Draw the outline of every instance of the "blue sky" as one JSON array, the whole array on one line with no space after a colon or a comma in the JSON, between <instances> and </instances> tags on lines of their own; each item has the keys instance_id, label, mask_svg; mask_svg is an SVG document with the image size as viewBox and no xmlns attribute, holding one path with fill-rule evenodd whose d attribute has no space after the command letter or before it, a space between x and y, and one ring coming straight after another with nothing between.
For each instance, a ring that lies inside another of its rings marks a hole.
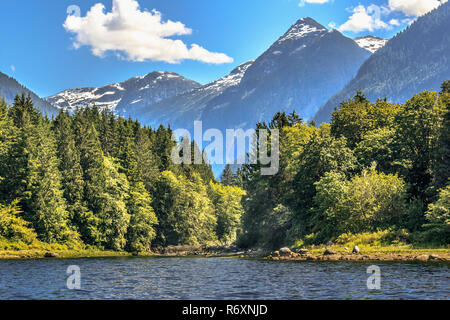
<instances>
[{"instance_id":1,"label":"blue sky","mask_svg":"<svg viewBox=\"0 0 450 320\"><path fill-rule=\"evenodd\" d=\"M44 97L68 88L90 86L98 86L121 81L156 70L173 71L203 84L227 75L235 66L258 56L283 34L299 18L310 16L325 26L338 28L346 35L352 37L369 34L390 38L407 26L409 22L446 0L219 0L0 0L0 10L2 17L0 24L2 43L0 50L0 71L12 76L39 95ZM80 16L74 15L68 19L67 8L74 5L80 8ZM104 8L86 17L88 11L98 3L104 4ZM116 17L112 13L113 1L116 1ZM100 21L108 21L107 27Z\"/></svg>"}]
</instances>

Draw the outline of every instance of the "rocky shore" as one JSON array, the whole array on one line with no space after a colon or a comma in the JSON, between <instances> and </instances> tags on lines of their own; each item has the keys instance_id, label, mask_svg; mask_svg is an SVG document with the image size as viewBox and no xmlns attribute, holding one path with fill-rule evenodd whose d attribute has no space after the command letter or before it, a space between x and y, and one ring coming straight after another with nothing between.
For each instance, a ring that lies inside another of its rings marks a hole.
<instances>
[{"instance_id":1,"label":"rocky shore","mask_svg":"<svg viewBox=\"0 0 450 320\"><path fill-rule=\"evenodd\" d=\"M288 248L282 248L265 257L265 259L273 261L406 261L429 262L450 262L450 255L446 254L439 255L435 254L426 254L422 253L418 254L405 254L387 253L363 254L356 246L351 253L344 253L338 252L332 249L327 249L321 254L314 254L306 249L299 249L292 251Z\"/></svg>"},{"instance_id":2,"label":"rocky shore","mask_svg":"<svg viewBox=\"0 0 450 320\"><path fill-rule=\"evenodd\" d=\"M0 259L28 259L83 258L118 257L189 257L202 257L209 258L213 257L234 258L247 258L262 259L272 261L402 261L435 262L450 262L450 249L410 249L406 251L390 251L391 247L386 247L373 249L369 252L362 251L357 247L352 249L338 247L299 249L292 250L286 247L273 252L268 251L261 249L244 249L234 246L217 246L199 245L197 246L179 246L157 247L152 248L152 251L136 253L108 251L94 250L53 250L51 251L39 249L33 250L16 250L0 251Z\"/></svg>"},{"instance_id":3,"label":"rocky shore","mask_svg":"<svg viewBox=\"0 0 450 320\"><path fill-rule=\"evenodd\" d=\"M152 248L153 255L158 256L216 256L220 257L233 256L256 256L258 255L263 256L263 250L242 249L235 246L214 246L200 245L198 246L178 246L158 247Z\"/></svg>"}]
</instances>

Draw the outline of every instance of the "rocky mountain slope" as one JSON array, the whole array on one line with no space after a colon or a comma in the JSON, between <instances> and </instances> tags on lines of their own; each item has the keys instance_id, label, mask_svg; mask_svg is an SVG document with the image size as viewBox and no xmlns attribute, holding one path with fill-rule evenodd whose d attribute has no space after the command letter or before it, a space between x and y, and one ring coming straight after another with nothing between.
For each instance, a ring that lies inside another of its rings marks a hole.
<instances>
[{"instance_id":1,"label":"rocky mountain slope","mask_svg":"<svg viewBox=\"0 0 450 320\"><path fill-rule=\"evenodd\" d=\"M447 2L429 13L421 17L405 30L393 38L382 48L373 54L361 67L356 77L321 107L315 117L316 122L325 122L330 120L333 110L338 107L340 102L348 99L354 96L356 90L361 89L372 101L378 98L386 98L392 102L403 102L412 97L412 95L423 90L439 90L442 82L450 79L450 31L450 2Z\"/></svg>"},{"instance_id":2,"label":"rocky mountain slope","mask_svg":"<svg viewBox=\"0 0 450 320\"><path fill-rule=\"evenodd\" d=\"M13 103L16 95L20 95L24 92L31 97L34 104L35 108L39 109L42 113L49 116L56 115L59 111L59 110L43 99L42 99L33 92L28 89L22 85L15 79L5 74L0 72L0 99L4 98L7 103Z\"/></svg>"},{"instance_id":3,"label":"rocky mountain slope","mask_svg":"<svg viewBox=\"0 0 450 320\"><path fill-rule=\"evenodd\" d=\"M205 128L253 128L256 122L270 120L275 112L282 110L290 112L295 109L304 119L311 119L320 106L352 79L361 65L371 53L361 48L351 39L344 36L336 30L329 30L310 18L303 18L298 21L264 53L254 61L247 62L233 70L228 76L212 83L175 97L136 110L132 116L148 124L171 123L173 127L190 128L194 120L202 120Z\"/></svg>"},{"instance_id":4,"label":"rocky mountain slope","mask_svg":"<svg viewBox=\"0 0 450 320\"><path fill-rule=\"evenodd\" d=\"M50 97L46 98L48 102L59 108L72 112L78 108L95 105L100 109L109 109L117 114L126 115L132 114L134 110L144 106L150 105L162 100L191 90L202 85L194 81L185 78L175 73L167 72L160 72L156 71L141 77L134 77L123 82L112 84L97 88L95 87L79 88L66 90Z\"/></svg>"}]
</instances>

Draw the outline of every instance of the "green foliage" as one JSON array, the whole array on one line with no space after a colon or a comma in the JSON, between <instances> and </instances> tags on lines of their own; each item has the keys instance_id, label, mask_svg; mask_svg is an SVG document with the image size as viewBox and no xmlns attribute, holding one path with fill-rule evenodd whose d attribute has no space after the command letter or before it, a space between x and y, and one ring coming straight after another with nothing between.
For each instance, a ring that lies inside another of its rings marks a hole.
<instances>
[{"instance_id":1,"label":"green foliage","mask_svg":"<svg viewBox=\"0 0 450 320\"><path fill-rule=\"evenodd\" d=\"M226 165L221 175L220 179L221 183L225 186L231 186L236 185L237 181L237 176L233 171L230 164L226 164Z\"/></svg>"},{"instance_id":2,"label":"green foliage","mask_svg":"<svg viewBox=\"0 0 450 320\"><path fill-rule=\"evenodd\" d=\"M149 251L153 240L156 236L155 227L158 223L155 213L151 205L152 201L142 182L139 182L132 186L131 187L127 207L128 212L130 215L130 221L126 235L127 239L127 249L134 252Z\"/></svg>"},{"instance_id":3,"label":"green foliage","mask_svg":"<svg viewBox=\"0 0 450 320\"><path fill-rule=\"evenodd\" d=\"M298 153L297 148L301 150L305 144L309 141L311 134L316 130L314 127L304 124L295 112L291 114L281 113L277 113L269 124L263 123L257 124L257 129L267 129L270 135L271 129L278 129L280 134L280 159L279 170L277 174L273 176L265 176L261 175L261 164L252 164L244 165L239 172L239 179L246 192L244 199L244 207L245 213L242 218L243 230L238 242L242 246L249 247L257 245L264 245L269 243L264 236L267 220L270 219L273 210L281 203L294 201L296 196L292 187L292 181L294 180L296 164L294 166L292 159L296 159ZM256 147L251 152L257 152Z\"/></svg>"},{"instance_id":4,"label":"green foliage","mask_svg":"<svg viewBox=\"0 0 450 320\"><path fill-rule=\"evenodd\" d=\"M376 162L378 170L384 172L395 173L395 170L393 166L393 154L394 154L392 146L395 130L386 127L382 127L368 132L364 135L362 140L356 146L354 150L358 163L361 169L371 166L372 162Z\"/></svg>"},{"instance_id":5,"label":"green foliage","mask_svg":"<svg viewBox=\"0 0 450 320\"><path fill-rule=\"evenodd\" d=\"M349 147L353 148L363 140L364 135L371 131L381 128L388 128L392 126L394 119L400 108L397 105L389 103L383 100L379 100L374 103L370 103L364 95L359 91L353 99L341 103L340 109L335 111L332 116L331 132L334 137L346 137Z\"/></svg>"},{"instance_id":6,"label":"green foliage","mask_svg":"<svg viewBox=\"0 0 450 320\"><path fill-rule=\"evenodd\" d=\"M428 212L427 210L426 217L427 222L424 226L425 230L424 237L426 242L430 242L448 244L450 243L450 185L440 191L438 200L434 203L429 205Z\"/></svg>"},{"instance_id":7,"label":"green foliage","mask_svg":"<svg viewBox=\"0 0 450 320\"><path fill-rule=\"evenodd\" d=\"M383 229L400 224L406 207L404 187L404 182L396 176L379 173L373 168L368 171L363 171L362 175L357 175L348 181L341 173L327 173L320 181L316 183L317 193L314 199L316 209L312 220L313 226L312 231L321 235L323 241L327 241L345 233L353 233L372 232L378 229Z\"/></svg>"},{"instance_id":8,"label":"green foliage","mask_svg":"<svg viewBox=\"0 0 450 320\"><path fill-rule=\"evenodd\" d=\"M449 183L450 171L450 81L446 81L442 86L442 91L440 95L440 99L445 107L443 117L443 121L440 129L438 135L438 144L437 149L435 153L434 164L433 168L434 170L433 182L435 190L440 189L444 187Z\"/></svg>"},{"instance_id":9,"label":"green foliage","mask_svg":"<svg viewBox=\"0 0 450 320\"><path fill-rule=\"evenodd\" d=\"M433 175L433 161L438 150L439 142L439 134L443 118L444 106L437 92L424 91L407 101L405 105L395 118L396 130L393 144L395 152L394 158L400 174L410 186L410 194L414 197L418 197L426 203L429 196L428 189L430 188Z\"/></svg>"},{"instance_id":10,"label":"green foliage","mask_svg":"<svg viewBox=\"0 0 450 320\"><path fill-rule=\"evenodd\" d=\"M0 205L0 238L4 238L11 241L18 241L23 242L28 244L32 243L37 240L37 236L34 230L29 227L30 223L29 223L20 217L21 212L15 203L7 206Z\"/></svg>"},{"instance_id":11,"label":"green foliage","mask_svg":"<svg viewBox=\"0 0 450 320\"><path fill-rule=\"evenodd\" d=\"M242 197L246 194L243 190L237 187L217 184L211 181L208 187L208 194L215 209L215 213L217 220L216 233L219 241L226 244L232 243L236 240L239 227L240 229L241 217L244 211L241 203Z\"/></svg>"},{"instance_id":12,"label":"green foliage","mask_svg":"<svg viewBox=\"0 0 450 320\"><path fill-rule=\"evenodd\" d=\"M313 199L316 193L315 183L327 172L339 172L348 178L356 167L356 159L351 149L347 147L346 139L342 137L338 138L331 137L329 125L322 125L311 137L309 141L304 147L298 158L298 169L293 184L293 188L295 192L295 198L292 203L292 207L295 211L295 215L293 219L293 228L292 233L296 234L300 233L305 235L311 232L309 221L313 204Z\"/></svg>"},{"instance_id":13,"label":"green foliage","mask_svg":"<svg viewBox=\"0 0 450 320\"><path fill-rule=\"evenodd\" d=\"M351 248L356 245L361 246L401 245L405 244L409 241L410 235L405 229L395 230L388 230L390 229L373 232L367 232L358 234L346 233L340 235L335 241L336 244L342 245Z\"/></svg>"},{"instance_id":14,"label":"green foliage","mask_svg":"<svg viewBox=\"0 0 450 320\"><path fill-rule=\"evenodd\" d=\"M264 225L261 229L261 234L264 240L262 243L263 246L272 249L277 249L281 247L285 242L286 244L287 234L292 227L292 220L293 214L291 210L287 207L281 204L269 212L264 221Z\"/></svg>"},{"instance_id":15,"label":"green foliage","mask_svg":"<svg viewBox=\"0 0 450 320\"><path fill-rule=\"evenodd\" d=\"M323 125L318 129L298 123L294 124L289 121L287 116L280 113L275 116L272 125L282 129L280 137L280 173L270 177L260 177L258 166L244 166L240 177L247 194L244 198L243 232L238 242L246 246L264 245L274 248L282 245L324 243L337 238L343 234L372 234L378 230L389 230L390 235L396 232L403 232L409 235L392 241L432 241L436 243L448 243L448 231L443 212L448 204L442 199L446 195L441 193L438 203L436 190L448 185L450 172L449 121L450 100L446 81L440 93L424 91L403 104L392 104L380 99L372 103L359 91L353 99L341 103L340 108L333 113L332 123ZM259 123L256 128L269 127ZM426 211L429 204L434 202L432 206Z\"/></svg>"},{"instance_id":16,"label":"green foliage","mask_svg":"<svg viewBox=\"0 0 450 320\"><path fill-rule=\"evenodd\" d=\"M354 99L341 103L341 109L334 112L332 123L316 128L313 123L307 124L295 113L277 113L269 123L258 123L256 129L268 129L269 137L276 128L280 133L279 172L272 176L262 176L260 163L243 165L234 172L227 165L222 176L222 184L216 183L209 164L175 166L170 159L174 145L171 129L160 125L156 130L141 126L139 122L119 117L108 111L99 111L96 107L77 110L73 116L63 112L53 120L45 118L35 110L29 97L17 96L11 108L0 100L0 236L7 247L26 248L30 242L42 245L80 248L84 245L105 249L136 252L149 251L153 245L194 245L220 242L224 244L237 243L245 247L262 246L272 249L287 245L298 245L329 242L361 243L368 246L388 243L425 242L448 244L449 230L449 101L448 83L444 83L440 93L424 91L401 105L388 103L385 99L371 103L359 92ZM195 143L190 142L190 155L202 153ZM250 153L258 152L256 144Z\"/></svg>"}]
</instances>

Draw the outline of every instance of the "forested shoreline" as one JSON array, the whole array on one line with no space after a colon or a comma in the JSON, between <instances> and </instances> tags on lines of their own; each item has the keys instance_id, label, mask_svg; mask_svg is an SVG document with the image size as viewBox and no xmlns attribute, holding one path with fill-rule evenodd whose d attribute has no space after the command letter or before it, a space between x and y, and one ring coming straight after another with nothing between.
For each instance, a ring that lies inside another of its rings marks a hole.
<instances>
[{"instance_id":1,"label":"forested shoreline","mask_svg":"<svg viewBox=\"0 0 450 320\"><path fill-rule=\"evenodd\" d=\"M256 129L280 130L280 171L274 176L262 176L260 164L246 164L234 171L227 165L219 182L215 179L210 165L174 165L171 161L171 153L175 143L172 139L172 130L161 125L156 129L143 126L137 121L116 116L110 112L93 107L79 110L73 114L62 112L51 121L34 109L30 96L17 96L12 106L0 101L0 250L27 248L41 243L56 244L73 250L90 248L123 252L150 252L154 246L185 245L237 245L244 248L259 248L276 249L282 246L298 247L316 244L358 242L367 237L380 244L411 243L448 246L450 238L450 112L450 81L445 81L440 92L423 91L403 104L392 104L383 99L370 103L360 91L352 100L342 102L339 109L333 113L332 122L318 127L312 122L306 123L295 113L277 113L270 123L258 123ZM191 142L191 152L200 152L195 144Z\"/></svg>"},{"instance_id":2,"label":"forested shoreline","mask_svg":"<svg viewBox=\"0 0 450 320\"><path fill-rule=\"evenodd\" d=\"M16 97L13 105L8 107L4 102L0 103L0 237L8 248L9 241L31 246L37 240L46 243L58 243L74 249L87 247L99 249L136 252L149 251L152 246L182 245L194 245L212 243L232 243L235 239L242 211L241 200L244 193L239 187L218 185L209 164L193 165L174 165L171 161L171 153L175 143L172 139L172 129L161 126L156 130L141 126L139 122L114 116L111 112L90 108L79 110L72 116L62 111L53 121L43 117L33 106L30 98L24 95ZM192 153L196 151L196 144L191 144Z\"/></svg>"},{"instance_id":3,"label":"forested shoreline","mask_svg":"<svg viewBox=\"0 0 450 320\"><path fill-rule=\"evenodd\" d=\"M280 172L274 176L260 176L260 165L243 165L239 180L247 194L244 200L243 233L239 240L240 245L246 247L262 246L275 249L285 245L293 247L331 243L344 245L362 243L377 245L417 244L432 246L449 246L450 237L450 81L444 81L440 92L425 91L417 94L403 104L388 103L386 98L370 103L362 92L357 92L353 99L342 102L332 115L332 122L318 127L313 123L306 123L294 113L289 115L278 113L269 124L261 123L258 127L280 130Z\"/></svg>"}]
</instances>

